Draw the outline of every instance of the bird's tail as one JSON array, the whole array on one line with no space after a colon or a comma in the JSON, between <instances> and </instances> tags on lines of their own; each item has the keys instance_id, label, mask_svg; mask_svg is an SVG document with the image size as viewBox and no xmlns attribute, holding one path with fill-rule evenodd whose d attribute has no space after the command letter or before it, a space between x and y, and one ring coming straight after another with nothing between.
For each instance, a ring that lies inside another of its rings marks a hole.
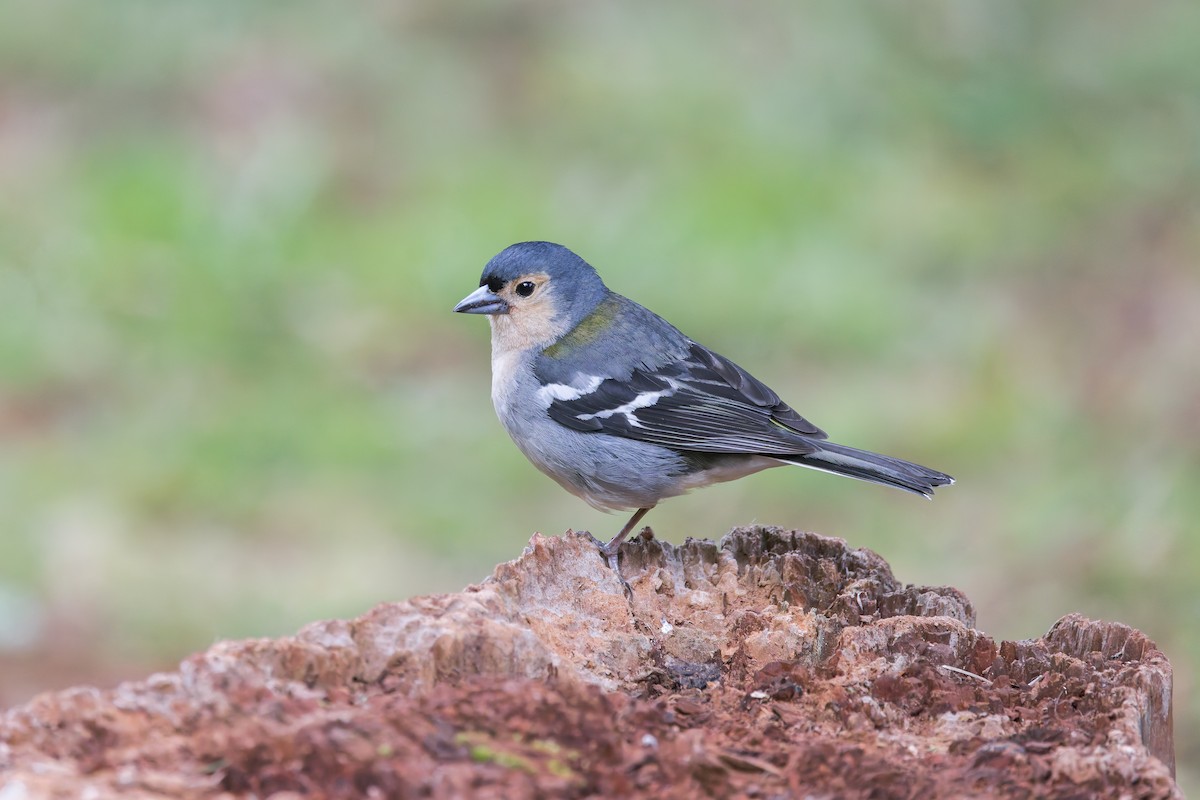
<instances>
[{"instance_id":1,"label":"bird's tail","mask_svg":"<svg viewBox=\"0 0 1200 800\"><path fill-rule=\"evenodd\" d=\"M815 452L780 460L793 464L905 490L931 498L935 487L954 483L954 479L948 475L907 461L826 441L809 441L818 447Z\"/></svg>"}]
</instances>

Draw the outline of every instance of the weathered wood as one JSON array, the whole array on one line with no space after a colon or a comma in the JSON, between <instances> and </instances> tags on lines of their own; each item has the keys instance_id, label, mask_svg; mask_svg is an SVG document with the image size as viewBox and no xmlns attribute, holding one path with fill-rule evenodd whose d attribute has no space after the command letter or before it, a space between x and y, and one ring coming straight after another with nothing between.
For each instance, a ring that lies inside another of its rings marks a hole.
<instances>
[{"instance_id":1,"label":"weathered wood","mask_svg":"<svg viewBox=\"0 0 1200 800\"><path fill-rule=\"evenodd\" d=\"M901 585L880 556L813 533L743 527L721 542L689 541L678 548L643 536L622 548L621 565L632 599L584 536L534 537L523 555L463 592L382 605L357 620L313 623L294 637L221 643L184 661L179 670L106 690L82 689L46 694L0 717L0 797L190 797L305 792L321 796L658 797L1083 797L1179 798L1172 775L1171 666L1149 639L1126 626L1067 615L1039 640L999 643L974 628L974 609L957 589Z\"/></svg>"}]
</instances>

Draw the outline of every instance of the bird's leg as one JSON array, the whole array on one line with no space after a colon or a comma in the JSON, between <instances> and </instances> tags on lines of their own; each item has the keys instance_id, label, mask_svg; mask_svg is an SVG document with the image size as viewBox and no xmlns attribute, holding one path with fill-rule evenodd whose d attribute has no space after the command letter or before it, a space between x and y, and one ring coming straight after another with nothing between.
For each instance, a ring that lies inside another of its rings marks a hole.
<instances>
[{"instance_id":1,"label":"bird's leg","mask_svg":"<svg viewBox=\"0 0 1200 800\"><path fill-rule=\"evenodd\" d=\"M640 520L647 514L651 507L645 507L637 510L617 535L599 550L607 561L610 568L620 576L617 558L620 546Z\"/></svg>"}]
</instances>

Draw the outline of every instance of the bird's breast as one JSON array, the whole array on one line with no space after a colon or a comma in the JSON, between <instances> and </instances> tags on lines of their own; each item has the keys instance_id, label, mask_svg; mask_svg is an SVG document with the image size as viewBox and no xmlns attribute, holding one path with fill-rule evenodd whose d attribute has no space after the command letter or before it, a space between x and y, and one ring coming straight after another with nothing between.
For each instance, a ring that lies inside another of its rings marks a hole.
<instances>
[{"instance_id":1,"label":"bird's breast","mask_svg":"<svg viewBox=\"0 0 1200 800\"><path fill-rule=\"evenodd\" d=\"M492 363L492 399L497 413L503 421L510 410L520 383L520 369L522 362L522 353L515 351L499 352L493 352Z\"/></svg>"}]
</instances>

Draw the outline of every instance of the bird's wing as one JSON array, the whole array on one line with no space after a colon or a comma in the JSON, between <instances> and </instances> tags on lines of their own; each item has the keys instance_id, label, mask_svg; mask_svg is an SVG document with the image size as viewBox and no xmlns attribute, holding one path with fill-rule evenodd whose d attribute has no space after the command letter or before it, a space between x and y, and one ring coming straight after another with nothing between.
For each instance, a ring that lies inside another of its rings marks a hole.
<instances>
[{"instance_id":1,"label":"bird's wing","mask_svg":"<svg viewBox=\"0 0 1200 800\"><path fill-rule=\"evenodd\" d=\"M626 377L601 377L581 375L570 385L551 384L542 388L550 417L564 426L583 432L602 432L681 450L717 453L749 453L769 455L798 455L817 449L808 439L825 439L825 434L784 403L776 393L736 364L689 339L682 357L657 366L636 368Z\"/></svg>"}]
</instances>

